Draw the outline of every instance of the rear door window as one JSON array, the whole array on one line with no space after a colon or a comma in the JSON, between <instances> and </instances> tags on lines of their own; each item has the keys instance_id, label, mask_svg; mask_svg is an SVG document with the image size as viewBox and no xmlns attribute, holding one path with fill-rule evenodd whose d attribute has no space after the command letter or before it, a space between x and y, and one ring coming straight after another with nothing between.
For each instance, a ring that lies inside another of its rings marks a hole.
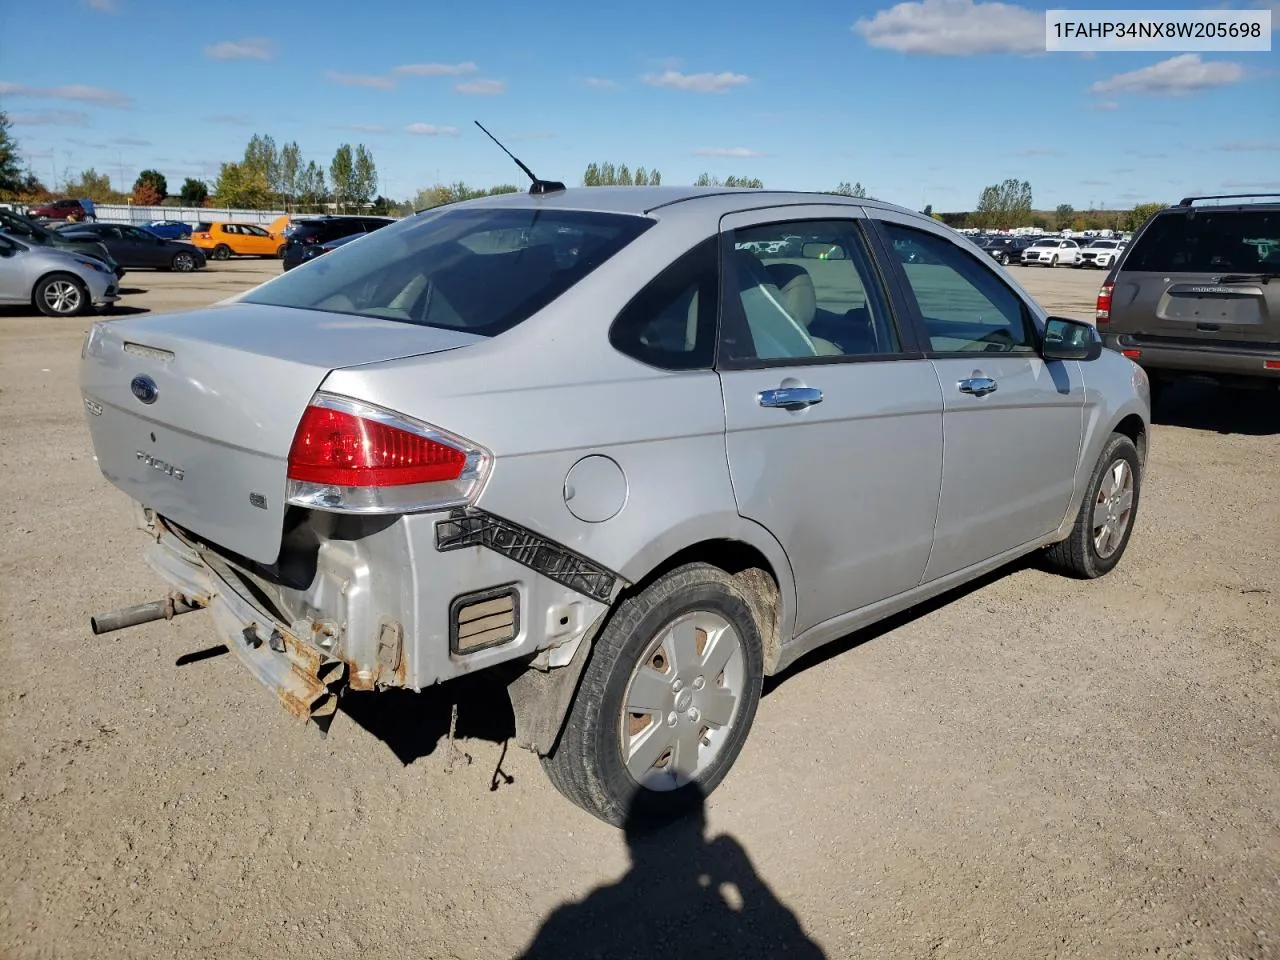
<instances>
[{"instance_id":1,"label":"rear door window","mask_svg":"<svg viewBox=\"0 0 1280 960\"><path fill-rule=\"evenodd\" d=\"M1123 269L1127 272L1208 273L1244 273L1273 272L1280 268L1280 210L1221 210L1199 208L1192 214L1180 212L1159 214L1131 248Z\"/></svg>"}]
</instances>

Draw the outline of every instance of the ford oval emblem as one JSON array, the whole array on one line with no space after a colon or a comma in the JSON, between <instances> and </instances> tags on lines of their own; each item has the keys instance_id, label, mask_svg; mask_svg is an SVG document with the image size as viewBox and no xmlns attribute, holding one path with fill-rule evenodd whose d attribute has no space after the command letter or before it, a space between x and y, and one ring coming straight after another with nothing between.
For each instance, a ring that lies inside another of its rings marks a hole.
<instances>
[{"instance_id":1,"label":"ford oval emblem","mask_svg":"<svg viewBox=\"0 0 1280 960\"><path fill-rule=\"evenodd\" d=\"M141 402L145 404L151 404L155 402L158 396L158 387L153 379L145 375L140 375L133 378L131 385L131 390L134 396Z\"/></svg>"}]
</instances>

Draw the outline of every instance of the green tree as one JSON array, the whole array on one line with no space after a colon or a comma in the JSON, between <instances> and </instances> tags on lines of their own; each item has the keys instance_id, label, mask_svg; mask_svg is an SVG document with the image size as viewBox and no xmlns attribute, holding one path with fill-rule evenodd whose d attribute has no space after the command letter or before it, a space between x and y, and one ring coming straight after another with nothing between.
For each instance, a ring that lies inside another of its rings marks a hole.
<instances>
[{"instance_id":1,"label":"green tree","mask_svg":"<svg viewBox=\"0 0 1280 960\"><path fill-rule=\"evenodd\" d=\"M246 145L241 166L256 178L260 176L262 181L266 184L268 193L278 193L280 184L280 165L279 152L272 136L255 134Z\"/></svg>"},{"instance_id":2,"label":"green tree","mask_svg":"<svg viewBox=\"0 0 1280 960\"><path fill-rule=\"evenodd\" d=\"M589 187L600 186L600 169L598 163L592 162L588 164L583 176L583 185Z\"/></svg>"},{"instance_id":3,"label":"green tree","mask_svg":"<svg viewBox=\"0 0 1280 960\"><path fill-rule=\"evenodd\" d=\"M635 171L633 181L635 185L640 186L648 185L649 181L648 174L644 166L638 166Z\"/></svg>"},{"instance_id":4,"label":"green tree","mask_svg":"<svg viewBox=\"0 0 1280 960\"><path fill-rule=\"evenodd\" d=\"M335 202L341 210L352 200L356 191L354 155L350 144L342 144L337 148L329 167L329 177Z\"/></svg>"},{"instance_id":5,"label":"green tree","mask_svg":"<svg viewBox=\"0 0 1280 960\"><path fill-rule=\"evenodd\" d=\"M370 201L377 191L378 177L376 166L371 153L364 144L358 144L355 150L353 168L351 178L351 201L362 206Z\"/></svg>"},{"instance_id":6,"label":"green tree","mask_svg":"<svg viewBox=\"0 0 1280 960\"><path fill-rule=\"evenodd\" d=\"M661 185L661 174L659 170L654 169L649 171L648 180L650 186L657 186Z\"/></svg>"},{"instance_id":7,"label":"green tree","mask_svg":"<svg viewBox=\"0 0 1280 960\"><path fill-rule=\"evenodd\" d=\"M0 191L19 192L23 186L23 172L19 158L17 142L10 132L11 123L6 112L0 110Z\"/></svg>"},{"instance_id":8,"label":"green tree","mask_svg":"<svg viewBox=\"0 0 1280 960\"><path fill-rule=\"evenodd\" d=\"M1032 191L1029 181L1010 178L1000 183L986 187L981 193L973 219L973 225L988 228L1010 228L1032 224Z\"/></svg>"},{"instance_id":9,"label":"green tree","mask_svg":"<svg viewBox=\"0 0 1280 960\"><path fill-rule=\"evenodd\" d=\"M922 212L924 215L932 217L933 215L933 209L931 204L926 204Z\"/></svg>"},{"instance_id":10,"label":"green tree","mask_svg":"<svg viewBox=\"0 0 1280 960\"><path fill-rule=\"evenodd\" d=\"M631 172L627 164L623 163L618 167L617 174L617 185L629 186L633 185L633 180Z\"/></svg>"},{"instance_id":11,"label":"green tree","mask_svg":"<svg viewBox=\"0 0 1280 960\"><path fill-rule=\"evenodd\" d=\"M295 142L290 142L282 147L279 152L278 177L278 183L277 192L281 193L287 205L292 204L301 191L300 179L304 170L299 145Z\"/></svg>"},{"instance_id":12,"label":"green tree","mask_svg":"<svg viewBox=\"0 0 1280 960\"><path fill-rule=\"evenodd\" d=\"M207 186L203 181L189 177L184 180L180 192L181 205L193 207L202 206L210 194Z\"/></svg>"},{"instance_id":13,"label":"green tree","mask_svg":"<svg viewBox=\"0 0 1280 960\"><path fill-rule=\"evenodd\" d=\"M133 190L136 196L144 185L150 185L152 195L158 195L160 201L164 200L168 195L167 179L163 174L154 169L146 169L140 173L133 186Z\"/></svg>"},{"instance_id":14,"label":"green tree","mask_svg":"<svg viewBox=\"0 0 1280 960\"><path fill-rule=\"evenodd\" d=\"M1124 220L1124 229L1129 232L1136 231L1152 215L1168 205L1160 202L1136 204L1133 209L1126 214Z\"/></svg>"},{"instance_id":15,"label":"green tree","mask_svg":"<svg viewBox=\"0 0 1280 960\"><path fill-rule=\"evenodd\" d=\"M298 194L299 199L308 206L317 206L326 202L329 194L324 171L313 159L308 164L300 176Z\"/></svg>"},{"instance_id":16,"label":"green tree","mask_svg":"<svg viewBox=\"0 0 1280 960\"><path fill-rule=\"evenodd\" d=\"M1057 206L1055 210L1056 221L1059 229L1067 228L1075 218L1075 211L1072 205L1068 203L1062 203Z\"/></svg>"},{"instance_id":17,"label":"green tree","mask_svg":"<svg viewBox=\"0 0 1280 960\"><path fill-rule=\"evenodd\" d=\"M257 209L269 206L271 201L271 191L265 175L262 169L239 163L232 162L221 164L219 175L214 188L215 195L219 206Z\"/></svg>"},{"instance_id":18,"label":"green tree","mask_svg":"<svg viewBox=\"0 0 1280 960\"><path fill-rule=\"evenodd\" d=\"M104 202L113 198L114 193L108 175L97 173L93 167L82 171L77 178L67 177L64 186L64 190L67 195L79 198L86 198L99 202Z\"/></svg>"},{"instance_id":19,"label":"green tree","mask_svg":"<svg viewBox=\"0 0 1280 960\"><path fill-rule=\"evenodd\" d=\"M856 198L867 198L866 190L860 182L855 183L851 185L849 182L842 182L831 192L835 194Z\"/></svg>"}]
</instances>

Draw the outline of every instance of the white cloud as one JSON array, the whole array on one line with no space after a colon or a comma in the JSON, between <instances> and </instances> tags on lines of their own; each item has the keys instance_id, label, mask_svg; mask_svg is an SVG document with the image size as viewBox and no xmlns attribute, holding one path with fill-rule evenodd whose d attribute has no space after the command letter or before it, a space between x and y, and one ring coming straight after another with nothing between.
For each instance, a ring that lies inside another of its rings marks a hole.
<instances>
[{"instance_id":1,"label":"white cloud","mask_svg":"<svg viewBox=\"0 0 1280 960\"><path fill-rule=\"evenodd\" d=\"M1120 92L1132 92L1168 96L1179 96L1202 90L1231 85L1242 80L1246 73L1240 64L1227 61L1204 62L1198 54L1186 53L1141 69L1116 75L1105 80L1096 82L1090 87L1091 93L1100 94Z\"/></svg>"},{"instance_id":2,"label":"white cloud","mask_svg":"<svg viewBox=\"0 0 1280 960\"><path fill-rule=\"evenodd\" d=\"M395 88L395 81L385 76L350 74L327 70L324 75L330 81L343 85L371 89L390 90Z\"/></svg>"},{"instance_id":3,"label":"white cloud","mask_svg":"<svg viewBox=\"0 0 1280 960\"><path fill-rule=\"evenodd\" d=\"M651 86L668 88L699 93L723 93L733 88L748 83L750 78L746 75L729 72L713 73L685 74L675 70L667 70L659 74L646 74L641 78L643 82Z\"/></svg>"},{"instance_id":4,"label":"white cloud","mask_svg":"<svg viewBox=\"0 0 1280 960\"><path fill-rule=\"evenodd\" d=\"M900 3L869 18L860 18L851 28L873 46L908 54L963 56L986 54L1032 54L1045 52L1045 16L1013 4L967 0L921 0Z\"/></svg>"},{"instance_id":5,"label":"white cloud","mask_svg":"<svg viewBox=\"0 0 1280 960\"><path fill-rule=\"evenodd\" d=\"M730 148L701 148L693 151L694 155L708 157L739 158L758 158L764 156L762 152L742 147L734 147Z\"/></svg>"},{"instance_id":6,"label":"white cloud","mask_svg":"<svg viewBox=\"0 0 1280 960\"><path fill-rule=\"evenodd\" d=\"M420 76L459 76L475 73L478 68L474 62L468 61L456 64L433 63L406 64L396 67L392 72L398 74Z\"/></svg>"},{"instance_id":7,"label":"white cloud","mask_svg":"<svg viewBox=\"0 0 1280 960\"><path fill-rule=\"evenodd\" d=\"M250 37L235 41L224 41L206 47L204 52L206 57L217 60L252 60L267 61L272 59L274 54L272 40L260 37Z\"/></svg>"},{"instance_id":8,"label":"white cloud","mask_svg":"<svg viewBox=\"0 0 1280 960\"><path fill-rule=\"evenodd\" d=\"M1280 151L1280 141L1242 140L1221 144L1217 149L1222 151L1235 152L1269 152Z\"/></svg>"},{"instance_id":9,"label":"white cloud","mask_svg":"<svg viewBox=\"0 0 1280 960\"><path fill-rule=\"evenodd\" d=\"M82 111L57 109L52 109L25 113L16 113L8 115L10 122L16 126L88 126L88 115Z\"/></svg>"},{"instance_id":10,"label":"white cloud","mask_svg":"<svg viewBox=\"0 0 1280 960\"><path fill-rule=\"evenodd\" d=\"M443 126L418 122L408 125L405 129L408 133L425 136L458 136L459 132L458 128L453 126Z\"/></svg>"},{"instance_id":11,"label":"white cloud","mask_svg":"<svg viewBox=\"0 0 1280 960\"><path fill-rule=\"evenodd\" d=\"M79 84L62 85L53 87L39 88L0 80L0 96L22 97L55 99L98 104L107 106L124 107L132 103L131 98L123 94L104 88Z\"/></svg>"},{"instance_id":12,"label":"white cloud","mask_svg":"<svg viewBox=\"0 0 1280 960\"><path fill-rule=\"evenodd\" d=\"M592 77L588 77L583 80L584 85L591 89L602 90L613 90L617 89L618 85L614 80L606 78Z\"/></svg>"},{"instance_id":13,"label":"white cloud","mask_svg":"<svg viewBox=\"0 0 1280 960\"><path fill-rule=\"evenodd\" d=\"M504 93L507 88L506 83L500 80L482 79L455 84L454 89L458 93L474 95L496 95Z\"/></svg>"}]
</instances>

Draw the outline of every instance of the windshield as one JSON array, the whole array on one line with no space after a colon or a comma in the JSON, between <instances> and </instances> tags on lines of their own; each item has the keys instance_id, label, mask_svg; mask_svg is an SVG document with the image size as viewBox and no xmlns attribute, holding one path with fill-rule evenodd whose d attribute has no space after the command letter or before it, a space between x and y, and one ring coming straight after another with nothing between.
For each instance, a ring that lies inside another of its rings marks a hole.
<instances>
[{"instance_id":1,"label":"windshield","mask_svg":"<svg viewBox=\"0 0 1280 960\"><path fill-rule=\"evenodd\" d=\"M241 302L337 312L495 336L516 325L550 303L655 223L639 216L579 211L473 207L442 208L402 220L294 271L279 276L241 298Z\"/></svg>"},{"instance_id":2,"label":"windshield","mask_svg":"<svg viewBox=\"0 0 1280 960\"><path fill-rule=\"evenodd\" d=\"M1199 209L1193 216L1185 213L1162 214L1151 223L1135 246L1130 247L1124 270L1147 272L1205 272L1242 273L1273 272L1280 269L1280 210L1250 210L1218 211Z\"/></svg>"},{"instance_id":3,"label":"windshield","mask_svg":"<svg viewBox=\"0 0 1280 960\"><path fill-rule=\"evenodd\" d=\"M1091 242L1090 246L1097 248L1104 248L1108 249L1116 247L1116 242L1107 240L1097 240Z\"/></svg>"}]
</instances>

